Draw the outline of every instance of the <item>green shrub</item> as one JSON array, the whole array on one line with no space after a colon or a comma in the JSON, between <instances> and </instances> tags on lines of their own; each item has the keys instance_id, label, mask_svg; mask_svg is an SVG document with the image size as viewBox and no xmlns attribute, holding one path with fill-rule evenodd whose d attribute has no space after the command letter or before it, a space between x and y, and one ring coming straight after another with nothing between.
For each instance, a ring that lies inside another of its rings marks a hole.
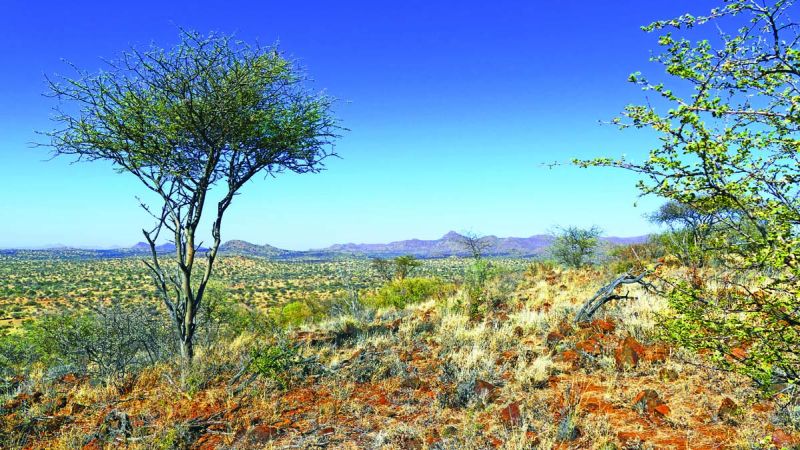
<instances>
[{"instance_id":1,"label":"green shrub","mask_svg":"<svg viewBox=\"0 0 800 450\"><path fill-rule=\"evenodd\" d=\"M313 311L305 302L299 301L294 301L287 304L280 309L278 320L282 325L297 326L309 321L313 316Z\"/></svg>"},{"instance_id":2,"label":"green shrub","mask_svg":"<svg viewBox=\"0 0 800 450\"><path fill-rule=\"evenodd\" d=\"M380 288L375 294L367 297L366 302L369 306L379 308L392 306L398 308L402 308L409 304L417 303L432 298L443 298L454 292L454 286L439 279L435 278L407 278L394 280Z\"/></svg>"},{"instance_id":3,"label":"green shrub","mask_svg":"<svg viewBox=\"0 0 800 450\"><path fill-rule=\"evenodd\" d=\"M249 368L251 372L277 382L281 388L286 388L289 381L288 371L298 363L298 354L296 348L281 340L275 343L254 348L251 352L251 357Z\"/></svg>"},{"instance_id":4,"label":"green shrub","mask_svg":"<svg viewBox=\"0 0 800 450\"><path fill-rule=\"evenodd\" d=\"M474 317L480 313L481 309L487 305L490 295L487 288L489 281L499 276L503 271L498 267L485 260L476 260L466 268L464 278L464 292L467 298L468 304L469 314Z\"/></svg>"}]
</instances>

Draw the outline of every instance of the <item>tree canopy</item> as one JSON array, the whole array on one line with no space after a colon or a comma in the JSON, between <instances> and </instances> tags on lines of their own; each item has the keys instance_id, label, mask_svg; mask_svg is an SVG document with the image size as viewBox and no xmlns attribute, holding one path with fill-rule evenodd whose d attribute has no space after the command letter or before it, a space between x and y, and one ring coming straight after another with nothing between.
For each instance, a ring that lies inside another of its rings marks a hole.
<instances>
[{"instance_id":1,"label":"tree canopy","mask_svg":"<svg viewBox=\"0 0 800 450\"><path fill-rule=\"evenodd\" d=\"M642 174L640 188L643 194L653 194L714 216L715 232L705 247L721 265L722 275L713 283L708 280L710 273L670 280L667 295L678 314L668 323L668 334L683 345L709 351L720 365L741 370L768 386L773 379L796 382L800 376L800 266L799 262L800 187L800 85L800 25L792 20L792 1L732 0L702 16L687 15L650 24L643 30L664 32L658 41L663 51L652 58L663 66L669 82L652 82L637 72L629 80L659 97L645 104L628 106L615 122L623 129L650 129L656 132L661 142L644 161L607 158L576 162L582 166L606 166L620 168ZM714 24L719 32L715 39L690 40L694 27Z\"/></svg>"},{"instance_id":2,"label":"tree canopy","mask_svg":"<svg viewBox=\"0 0 800 450\"><path fill-rule=\"evenodd\" d=\"M110 161L118 171L133 174L162 201L159 206L141 204L156 219L155 227L143 231L153 253L149 264L156 286L177 326L185 356L191 360L195 320L221 240L220 233L223 216L242 187L256 175L270 176L285 171L304 173L321 171L323 160L333 154L332 145L339 129L332 112L332 98L309 90L303 72L275 47L250 46L223 35L203 35L185 30L178 45L169 50L153 47L146 50L132 49L107 62L107 68L94 74L75 68L78 76L49 78L50 93L59 100L54 119L59 127L48 134L53 153L90 161ZM213 240L207 252L205 269L196 282L192 281L196 254L201 247L197 234L210 188L221 184L223 192L212 213L214 218L210 233ZM156 251L156 242L164 231L175 245L175 270L167 270Z\"/></svg>"}]
</instances>

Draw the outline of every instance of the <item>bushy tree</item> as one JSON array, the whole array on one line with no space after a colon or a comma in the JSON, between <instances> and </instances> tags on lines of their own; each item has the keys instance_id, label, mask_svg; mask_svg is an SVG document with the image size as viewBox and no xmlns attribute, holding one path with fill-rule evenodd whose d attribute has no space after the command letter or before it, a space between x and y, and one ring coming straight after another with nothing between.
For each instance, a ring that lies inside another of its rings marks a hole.
<instances>
[{"instance_id":1,"label":"bushy tree","mask_svg":"<svg viewBox=\"0 0 800 450\"><path fill-rule=\"evenodd\" d=\"M395 278L402 280L411 274L415 269L419 268L423 264L418 259L411 255L405 255L394 258L395 272Z\"/></svg>"},{"instance_id":2,"label":"bushy tree","mask_svg":"<svg viewBox=\"0 0 800 450\"><path fill-rule=\"evenodd\" d=\"M371 267L376 271L378 275L382 280L387 282L392 281L395 275L395 266L394 261L389 260L384 258L376 257L371 260Z\"/></svg>"},{"instance_id":3,"label":"bushy tree","mask_svg":"<svg viewBox=\"0 0 800 450\"><path fill-rule=\"evenodd\" d=\"M54 116L59 128L48 134L54 154L74 156L79 160L110 162L118 171L133 174L158 200L157 206L141 204L155 218L154 228L142 230L151 251L149 266L156 287L175 325L184 362L192 362L197 318L220 246L223 217L242 187L257 175L270 176L286 171L298 173L319 172L339 129L331 113L332 100L305 87L303 73L275 48L252 47L220 35L203 36L192 32L182 32L180 43L173 49L130 50L95 75L79 70L77 77L50 81L51 93L61 101ZM199 225L209 208L212 215L209 247L203 250ZM157 240L167 237L175 246L172 259L158 253ZM213 187L222 186L217 204L210 206L206 204Z\"/></svg>"},{"instance_id":4,"label":"bushy tree","mask_svg":"<svg viewBox=\"0 0 800 450\"><path fill-rule=\"evenodd\" d=\"M800 138L800 25L791 19L798 14L791 1L732 0L702 16L685 15L674 19L655 22L643 28L648 32L667 31L658 39L663 51L653 58L665 67L671 83L653 82L637 73L629 79L661 98L658 102L628 106L616 122L624 129L653 129L660 137L660 143L643 162L607 158L578 162L584 166L612 166L641 174L640 190L711 215L717 220L714 234L705 250L722 263L716 280L709 280L713 273L692 271L685 277L670 277L666 294L676 313L667 323L667 334L683 346L706 350L721 366L741 370L766 386L775 381L797 383L800 376L800 203ZM693 27L712 24L720 31L715 39L689 40Z\"/></svg>"},{"instance_id":5,"label":"bushy tree","mask_svg":"<svg viewBox=\"0 0 800 450\"><path fill-rule=\"evenodd\" d=\"M555 236L550 249L551 256L560 263L568 267L575 268L580 268L590 263L598 247L601 230L596 227L585 229L573 226L559 228Z\"/></svg>"}]
</instances>

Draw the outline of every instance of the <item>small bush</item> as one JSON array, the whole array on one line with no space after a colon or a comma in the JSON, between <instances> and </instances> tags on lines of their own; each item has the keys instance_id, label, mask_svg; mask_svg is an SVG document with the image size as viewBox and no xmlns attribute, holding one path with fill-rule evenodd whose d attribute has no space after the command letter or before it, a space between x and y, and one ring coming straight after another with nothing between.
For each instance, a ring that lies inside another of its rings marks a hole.
<instances>
[{"instance_id":1,"label":"small bush","mask_svg":"<svg viewBox=\"0 0 800 450\"><path fill-rule=\"evenodd\" d=\"M309 306L305 303L300 301L293 301L282 307L278 315L278 320L282 325L297 326L309 321L313 316L313 312Z\"/></svg>"},{"instance_id":2,"label":"small bush","mask_svg":"<svg viewBox=\"0 0 800 450\"><path fill-rule=\"evenodd\" d=\"M251 350L251 357L249 368L251 372L275 381L283 389L288 386L289 378L288 373L290 369L298 363L298 354L296 348L292 346L282 339L277 342L267 345L260 346Z\"/></svg>"},{"instance_id":3,"label":"small bush","mask_svg":"<svg viewBox=\"0 0 800 450\"><path fill-rule=\"evenodd\" d=\"M153 308L142 305L124 305L116 302L109 306L102 306L90 312L53 314L44 316L40 321L28 327L26 335L44 364L50 367L65 366L111 381L118 380L146 366L163 360L175 353L171 325Z\"/></svg>"},{"instance_id":4,"label":"small bush","mask_svg":"<svg viewBox=\"0 0 800 450\"><path fill-rule=\"evenodd\" d=\"M370 306L378 308L385 307L391 307L402 308L409 304L417 303L432 298L441 299L454 292L454 286L441 280L434 278L408 278L395 280L385 285L374 294L366 299L366 303Z\"/></svg>"}]
</instances>

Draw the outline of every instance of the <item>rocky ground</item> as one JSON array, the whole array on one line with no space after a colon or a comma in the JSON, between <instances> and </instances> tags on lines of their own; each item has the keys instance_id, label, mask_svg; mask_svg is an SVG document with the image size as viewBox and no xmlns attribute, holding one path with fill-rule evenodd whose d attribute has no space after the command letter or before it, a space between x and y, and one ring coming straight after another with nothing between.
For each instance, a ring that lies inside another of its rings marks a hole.
<instances>
[{"instance_id":1,"label":"rocky ground","mask_svg":"<svg viewBox=\"0 0 800 450\"><path fill-rule=\"evenodd\" d=\"M120 385L95 384L69 373L49 382L42 373L23 380L1 408L0 425L5 436L24 448L183 448L206 449L295 448L423 448L442 449L497 448L707 449L730 448L798 448L800 436L777 418L775 399L763 397L745 378L712 369L702 358L659 342L654 317L666 307L660 300L641 292L631 292L639 298L610 304L590 323L575 325L571 319L577 309L609 276L600 270L568 271L545 269L499 281L488 294L494 306L479 318L467 316L461 295L367 315L352 314L289 332L289 340L301 349L292 366L271 377L237 373L230 361L248 344L246 336L197 357L205 369L189 389L179 387L174 366L153 367Z\"/></svg>"}]
</instances>

